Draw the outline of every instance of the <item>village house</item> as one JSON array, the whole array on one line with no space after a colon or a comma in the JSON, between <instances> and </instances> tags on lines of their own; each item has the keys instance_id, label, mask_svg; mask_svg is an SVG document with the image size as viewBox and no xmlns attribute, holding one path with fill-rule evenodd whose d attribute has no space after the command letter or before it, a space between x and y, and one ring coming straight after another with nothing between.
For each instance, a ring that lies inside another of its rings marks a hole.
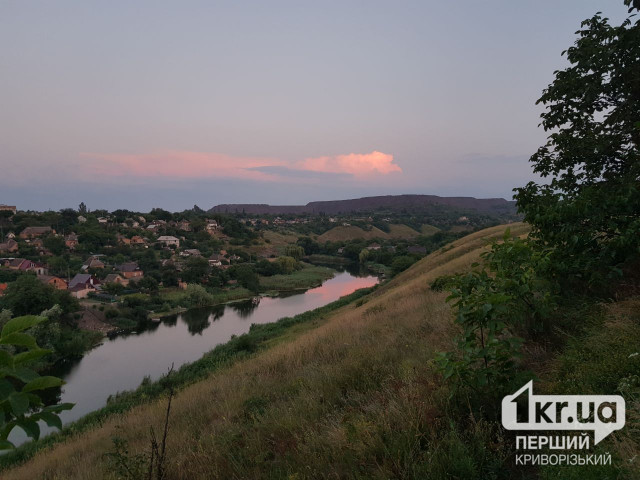
<instances>
[{"instance_id":1,"label":"village house","mask_svg":"<svg viewBox=\"0 0 640 480\"><path fill-rule=\"evenodd\" d=\"M104 217L98 217L97 219L99 224L107 224L109 220L108 218Z\"/></svg>"},{"instance_id":2,"label":"village house","mask_svg":"<svg viewBox=\"0 0 640 480\"><path fill-rule=\"evenodd\" d=\"M12 270L19 270L20 266L20 264L26 260L22 258L10 258L6 259L3 259L3 266L8 268Z\"/></svg>"},{"instance_id":3,"label":"village house","mask_svg":"<svg viewBox=\"0 0 640 480\"><path fill-rule=\"evenodd\" d=\"M367 250L373 250L375 251L380 250L381 246L380 244L376 243L371 243L367 248Z\"/></svg>"},{"instance_id":4,"label":"village house","mask_svg":"<svg viewBox=\"0 0 640 480\"><path fill-rule=\"evenodd\" d=\"M27 227L19 234L20 238L25 239L29 239L39 237L43 235L51 233L55 234L55 230L51 229L51 227L45 226L40 227Z\"/></svg>"},{"instance_id":5,"label":"village house","mask_svg":"<svg viewBox=\"0 0 640 480\"><path fill-rule=\"evenodd\" d=\"M137 263L133 262L129 262L118 266L116 268L124 278L129 279L136 278L138 279L143 277L143 272L140 268Z\"/></svg>"},{"instance_id":6,"label":"village house","mask_svg":"<svg viewBox=\"0 0 640 480\"><path fill-rule=\"evenodd\" d=\"M19 247L17 242L13 239L9 238L4 243L0 243L0 252L13 253L18 251Z\"/></svg>"},{"instance_id":7,"label":"village house","mask_svg":"<svg viewBox=\"0 0 640 480\"><path fill-rule=\"evenodd\" d=\"M81 215L77 217L77 221L80 223L85 223L87 220L87 218Z\"/></svg>"},{"instance_id":8,"label":"village house","mask_svg":"<svg viewBox=\"0 0 640 480\"><path fill-rule=\"evenodd\" d=\"M162 220L153 220L146 228L149 230L155 231L161 228L165 228L166 226L166 221Z\"/></svg>"},{"instance_id":9,"label":"village house","mask_svg":"<svg viewBox=\"0 0 640 480\"><path fill-rule=\"evenodd\" d=\"M130 240L130 244L133 245L139 245L141 246L146 244L146 241L141 236L135 235Z\"/></svg>"},{"instance_id":10,"label":"village house","mask_svg":"<svg viewBox=\"0 0 640 480\"><path fill-rule=\"evenodd\" d=\"M13 232L9 232L6 236L5 238L8 240L9 239L15 239L16 237L16 236Z\"/></svg>"},{"instance_id":11,"label":"village house","mask_svg":"<svg viewBox=\"0 0 640 480\"><path fill-rule=\"evenodd\" d=\"M117 242L124 245L129 245L131 244L131 240L123 235L121 234L117 234L116 237Z\"/></svg>"},{"instance_id":12,"label":"village house","mask_svg":"<svg viewBox=\"0 0 640 480\"><path fill-rule=\"evenodd\" d=\"M99 260L98 256L91 256L87 258L87 259L84 263L81 268L81 270L86 271L93 268L94 269L102 269L106 266L105 265L101 260Z\"/></svg>"},{"instance_id":13,"label":"village house","mask_svg":"<svg viewBox=\"0 0 640 480\"><path fill-rule=\"evenodd\" d=\"M4 262L4 266L5 266L12 270L16 270L26 272L32 272L37 274L44 275L48 274L48 266L42 263L24 259L22 258L14 258Z\"/></svg>"},{"instance_id":14,"label":"village house","mask_svg":"<svg viewBox=\"0 0 640 480\"><path fill-rule=\"evenodd\" d=\"M214 220L208 220L206 221L205 230L210 234L214 234L219 228L219 224Z\"/></svg>"},{"instance_id":15,"label":"village house","mask_svg":"<svg viewBox=\"0 0 640 480\"><path fill-rule=\"evenodd\" d=\"M100 283L96 278L89 274L76 274L72 280L68 283L68 289L75 298L86 298L91 292L95 292Z\"/></svg>"},{"instance_id":16,"label":"village house","mask_svg":"<svg viewBox=\"0 0 640 480\"><path fill-rule=\"evenodd\" d=\"M222 262L225 261L226 263L226 259L223 255L219 254L212 254L208 261L210 267L220 267L222 266Z\"/></svg>"},{"instance_id":17,"label":"village house","mask_svg":"<svg viewBox=\"0 0 640 480\"><path fill-rule=\"evenodd\" d=\"M129 284L129 280L116 273L111 273L113 274L108 274L105 278L103 282L105 284L119 284L125 287Z\"/></svg>"},{"instance_id":18,"label":"village house","mask_svg":"<svg viewBox=\"0 0 640 480\"><path fill-rule=\"evenodd\" d=\"M190 222L186 220L179 221L176 226L178 227L177 228L183 231L190 232L191 230L191 226Z\"/></svg>"},{"instance_id":19,"label":"village house","mask_svg":"<svg viewBox=\"0 0 640 480\"><path fill-rule=\"evenodd\" d=\"M180 256L187 257L197 257L201 256L201 252L197 249L186 249L180 253Z\"/></svg>"},{"instance_id":20,"label":"village house","mask_svg":"<svg viewBox=\"0 0 640 480\"><path fill-rule=\"evenodd\" d=\"M78 236L74 233L70 233L69 235L65 236L65 246L71 250L74 250L78 244L79 242Z\"/></svg>"},{"instance_id":21,"label":"village house","mask_svg":"<svg viewBox=\"0 0 640 480\"><path fill-rule=\"evenodd\" d=\"M49 285L59 290L67 290L68 286L65 280L55 276L47 275L38 275L37 278L42 282L47 285Z\"/></svg>"},{"instance_id":22,"label":"village house","mask_svg":"<svg viewBox=\"0 0 640 480\"><path fill-rule=\"evenodd\" d=\"M9 211L13 213L15 215L17 211L17 210L16 206L12 206L3 204L0 204L0 211Z\"/></svg>"},{"instance_id":23,"label":"village house","mask_svg":"<svg viewBox=\"0 0 640 480\"><path fill-rule=\"evenodd\" d=\"M44 246L44 241L40 238L36 238L32 240L27 240L25 241L31 245L31 246L35 248L40 256L48 255L52 255L52 252Z\"/></svg>"},{"instance_id":24,"label":"village house","mask_svg":"<svg viewBox=\"0 0 640 480\"><path fill-rule=\"evenodd\" d=\"M173 236L161 236L159 237L158 237L157 241L167 247L172 246L179 247L180 242L179 239Z\"/></svg>"}]
</instances>

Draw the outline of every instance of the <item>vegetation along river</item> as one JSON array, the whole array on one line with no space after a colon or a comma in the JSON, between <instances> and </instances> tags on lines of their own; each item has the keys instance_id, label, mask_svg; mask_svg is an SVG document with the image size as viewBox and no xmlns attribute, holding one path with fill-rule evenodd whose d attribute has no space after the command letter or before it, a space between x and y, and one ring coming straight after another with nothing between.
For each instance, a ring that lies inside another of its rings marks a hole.
<instances>
[{"instance_id":1,"label":"vegetation along river","mask_svg":"<svg viewBox=\"0 0 640 480\"><path fill-rule=\"evenodd\" d=\"M254 300L191 310L165 318L142 332L119 336L109 339L89 352L80 360L64 365L63 369L54 373L65 380L60 401L76 403L73 409L61 413L61 420L66 424L106 405L109 396L118 392L137 388L146 376L154 380L167 373L173 364L176 370L182 365L196 360L214 347L231 339L232 335L240 335L249 331L251 324L265 324L318 308L349 294L358 289L372 286L378 282L378 278L367 274L360 276L345 271L326 281L320 286L306 291L277 297L258 297ZM23 443L27 438L21 430L15 428L10 437L15 444ZM42 436L52 430L41 422Z\"/></svg>"}]
</instances>

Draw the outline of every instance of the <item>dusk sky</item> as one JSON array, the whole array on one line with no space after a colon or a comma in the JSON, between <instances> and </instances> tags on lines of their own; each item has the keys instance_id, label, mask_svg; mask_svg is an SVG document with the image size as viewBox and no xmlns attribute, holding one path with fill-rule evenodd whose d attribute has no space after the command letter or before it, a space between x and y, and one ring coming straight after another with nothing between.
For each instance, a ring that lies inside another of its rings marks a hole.
<instances>
[{"instance_id":1,"label":"dusk sky","mask_svg":"<svg viewBox=\"0 0 640 480\"><path fill-rule=\"evenodd\" d=\"M0 202L37 210L75 208L83 200L89 208L145 210L158 206L174 211L198 205L204 209L220 203L304 204L310 201L405 193L511 198L511 189L533 179L527 160L547 136L538 126L541 107L534 104L556 70L567 65L560 52L572 44L581 20L600 10L617 23L627 14L621 0L360 1L262 1L258 2L134 1L0 1Z\"/></svg>"}]
</instances>

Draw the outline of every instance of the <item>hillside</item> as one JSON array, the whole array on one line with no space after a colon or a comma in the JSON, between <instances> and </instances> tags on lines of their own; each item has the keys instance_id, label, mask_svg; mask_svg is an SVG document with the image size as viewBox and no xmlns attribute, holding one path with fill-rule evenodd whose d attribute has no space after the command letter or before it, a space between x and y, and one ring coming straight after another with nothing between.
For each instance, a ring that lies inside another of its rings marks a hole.
<instances>
[{"instance_id":1,"label":"hillside","mask_svg":"<svg viewBox=\"0 0 640 480\"><path fill-rule=\"evenodd\" d=\"M360 305L349 305L328 318L318 322L244 361L239 362L180 392L174 400L169 445L171 478L204 478L210 476L260 478L257 461L277 472L296 472L305 464L318 473L344 475L369 455L382 455L379 459L392 472L395 450L437 413L428 402L437 393L433 388L438 377L428 365L436 351L448 347L453 329L450 310L444 301L446 294L430 292L427 285L439 275L464 270L476 261L488 238L500 236L505 228L495 227L458 240L452 250L432 254L375 292ZM56 475L61 478L104 478L108 466L103 455L112 448L112 438L117 435L128 439L132 451L146 450L149 425L160 428L166 404L162 401L136 408L129 413L107 420L101 428L84 433L37 456L26 465L5 473L4 478L38 478ZM382 454L379 435L391 435L398 443L392 450ZM512 226L525 232L525 226Z\"/></svg>"},{"instance_id":2,"label":"hillside","mask_svg":"<svg viewBox=\"0 0 640 480\"><path fill-rule=\"evenodd\" d=\"M337 226L319 236L317 240L322 243L330 241L332 242L353 240L360 239L370 240L375 239L411 239L421 234L406 225L397 224L389 225L389 233L385 232L373 226L369 231L356 226Z\"/></svg>"},{"instance_id":3,"label":"hillside","mask_svg":"<svg viewBox=\"0 0 640 480\"><path fill-rule=\"evenodd\" d=\"M275 206L263 204L226 204L218 205L210 209L209 213L236 213L280 215L285 214L326 214L330 215L362 212L385 211L391 212L410 211L435 211L442 208L457 209L463 211L476 211L480 213L499 215L511 215L516 213L515 202L500 198L480 199L472 197L443 197L432 195L390 195L386 196L365 197L357 199L311 202L303 206Z\"/></svg>"},{"instance_id":4,"label":"hillside","mask_svg":"<svg viewBox=\"0 0 640 480\"><path fill-rule=\"evenodd\" d=\"M168 479L220 478L352 478L357 471L362 478L483 478L484 469L507 451L493 452L481 445L492 445L493 427L479 421L471 431L456 431L444 408L448 394L432 364L437 352L450 348L455 329L445 293L432 292L428 285L440 275L467 271L486 247L487 240L501 237L504 225L471 234L421 260L373 293L328 315L291 329L283 337L269 342L267 348L212 374L208 378L179 392L173 402L168 443ZM3 474L6 479L57 478L73 479L104 478L111 466L104 454L112 449L115 436L127 440L130 452L146 452L150 425L160 431L166 409L166 401L158 401L106 420L99 429L80 434L36 456L30 463ZM626 340L620 351L618 364L640 338L640 324L615 317L608 321L607 339L612 345L621 338L613 332L620 327ZM581 374L579 350L574 364L560 357L549 375L570 377ZM615 310L617 316L636 314L637 303ZM511 224L512 234L527 235L527 225ZM637 447L628 439L620 444L630 456ZM597 338L586 345L600 353ZM616 367L608 362L608 375ZM588 332L596 337L600 329Z\"/></svg>"}]
</instances>

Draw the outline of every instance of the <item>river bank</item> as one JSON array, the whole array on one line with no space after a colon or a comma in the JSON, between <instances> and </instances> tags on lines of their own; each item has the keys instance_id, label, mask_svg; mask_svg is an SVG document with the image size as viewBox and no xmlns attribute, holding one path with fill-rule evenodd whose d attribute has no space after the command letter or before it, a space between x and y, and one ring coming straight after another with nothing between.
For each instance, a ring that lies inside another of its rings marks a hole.
<instances>
[{"instance_id":1,"label":"river bank","mask_svg":"<svg viewBox=\"0 0 640 480\"><path fill-rule=\"evenodd\" d=\"M148 330L133 334L124 334L108 340L76 362L67 362L60 371L51 373L64 379L67 383L58 401L77 403L75 408L63 416L63 423L92 422L81 418L88 414L93 417L94 410L121 411L122 405L133 406L128 394L121 391L140 390L140 399L148 397L150 385L158 382L171 366L201 370L205 358L215 358L216 364L228 355L209 357L207 352L218 349L223 352L234 351L234 356L250 354L263 347L261 342L271 339L285 326L303 321L314 311L312 318L345 304L346 300L335 300L362 287L368 287L377 283L377 277L356 277L343 272L320 287L303 293L277 298L261 297L259 302L242 302L208 308L193 309L150 325ZM51 430L42 425L43 433ZM74 432L77 426L70 426ZM231 340L230 346L223 347ZM284 323L277 321L284 318Z\"/></svg>"}]
</instances>

